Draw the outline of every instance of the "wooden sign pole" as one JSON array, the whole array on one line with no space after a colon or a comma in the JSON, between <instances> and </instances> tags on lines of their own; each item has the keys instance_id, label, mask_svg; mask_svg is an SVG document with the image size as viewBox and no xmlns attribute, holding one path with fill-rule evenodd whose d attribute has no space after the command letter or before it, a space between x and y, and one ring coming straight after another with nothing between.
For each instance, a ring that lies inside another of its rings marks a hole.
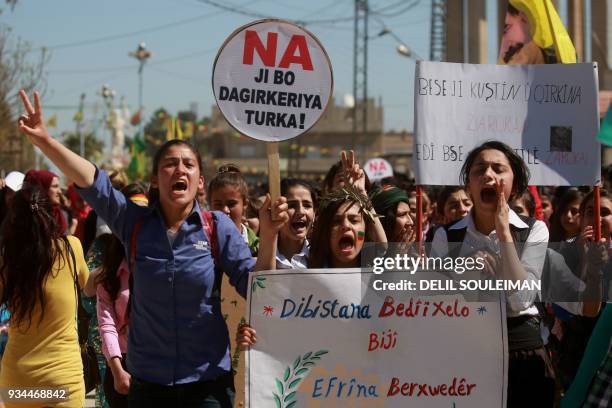
<instances>
[{"instance_id":1,"label":"wooden sign pole","mask_svg":"<svg viewBox=\"0 0 612 408\"><path fill-rule=\"evenodd\" d=\"M268 175L269 187L269 191L271 195L271 199L273 204L280 196L280 172L279 155L278 142L267 142Z\"/></svg>"}]
</instances>

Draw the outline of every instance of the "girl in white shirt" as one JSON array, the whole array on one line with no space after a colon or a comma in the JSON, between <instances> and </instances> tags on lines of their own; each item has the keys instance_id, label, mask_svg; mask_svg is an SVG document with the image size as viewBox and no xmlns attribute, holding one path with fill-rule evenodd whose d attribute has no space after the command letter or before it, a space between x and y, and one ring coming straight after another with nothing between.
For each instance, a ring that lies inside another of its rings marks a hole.
<instances>
[{"instance_id":1,"label":"girl in white shirt","mask_svg":"<svg viewBox=\"0 0 612 408\"><path fill-rule=\"evenodd\" d=\"M461 171L461 178L474 205L468 216L451 225L437 230L432 243L433 253L439 256L449 254L478 256L484 258L485 271L499 279L517 281L540 280L548 239L548 231L544 223L530 218L522 218L509 208L508 201L524 192L528 187L529 172L524 162L509 146L497 141L488 141L477 147L468 154ZM538 291L519 291L507 294L507 317L509 356L508 383L508 407L536 406L541 407L553 406L555 388L554 373L540 336L539 315L535 302L538 296ZM455 247L448 242L459 242Z\"/></svg>"}]
</instances>

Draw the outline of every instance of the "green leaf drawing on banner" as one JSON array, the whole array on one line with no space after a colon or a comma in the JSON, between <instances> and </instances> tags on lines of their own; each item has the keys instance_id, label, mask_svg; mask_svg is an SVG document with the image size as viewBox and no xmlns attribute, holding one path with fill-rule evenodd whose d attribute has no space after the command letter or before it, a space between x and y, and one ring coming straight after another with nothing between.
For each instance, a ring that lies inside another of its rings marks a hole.
<instances>
[{"instance_id":1,"label":"green leaf drawing on banner","mask_svg":"<svg viewBox=\"0 0 612 408\"><path fill-rule=\"evenodd\" d=\"M294 391L290 393L284 398L284 402L286 403L295 397L296 393L296 391Z\"/></svg>"},{"instance_id":2,"label":"green leaf drawing on banner","mask_svg":"<svg viewBox=\"0 0 612 408\"><path fill-rule=\"evenodd\" d=\"M282 404L280 400L280 399L276 393L273 394L276 405L277 408L282 408Z\"/></svg>"},{"instance_id":3,"label":"green leaf drawing on banner","mask_svg":"<svg viewBox=\"0 0 612 408\"><path fill-rule=\"evenodd\" d=\"M257 277L253 280L252 285L252 290L253 294L255 292L257 287L262 288L262 289L266 287L264 283L266 279L265 277Z\"/></svg>"},{"instance_id":4,"label":"green leaf drawing on banner","mask_svg":"<svg viewBox=\"0 0 612 408\"><path fill-rule=\"evenodd\" d=\"M310 369L316 365L316 360L320 360L322 356L329 352L326 350L320 350L316 352L308 352L302 356L298 356L291 365L287 366L284 373L282 382L279 378L274 379L280 395L278 395L273 391L273 395L277 408L293 408L297 403L296 397L297 393L296 389L302 380L307 376Z\"/></svg>"}]
</instances>

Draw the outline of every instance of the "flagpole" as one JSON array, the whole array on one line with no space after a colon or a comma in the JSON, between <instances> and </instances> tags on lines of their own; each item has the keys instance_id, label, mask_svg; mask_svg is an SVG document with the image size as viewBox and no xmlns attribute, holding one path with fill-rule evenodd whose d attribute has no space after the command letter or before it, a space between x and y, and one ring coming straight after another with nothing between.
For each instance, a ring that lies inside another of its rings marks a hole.
<instances>
[{"instance_id":1,"label":"flagpole","mask_svg":"<svg viewBox=\"0 0 612 408\"><path fill-rule=\"evenodd\" d=\"M135 51L129 53L129 56L136 58L139 62L139 68L138 72L139 78L139 111L141 116L139 123L139 131L140 137L144 137L143 132L143 123L142 119L143 103L143 69L146 62L153 54L146 48L146 44L143 42L141 42Z\"/></svg>"},{"instance_id":2,"label":"flagpole","mask_svg":"<svg viewBox=\"0 0 612 408\"><path fill-rule=\"evenodd\" d=\"M85 158L85 145L84 136L82 132L82 125L81 127L83 116L82 114L84 106L85 93L82 93L80 97L78 115L76 123L76 132L80 142L80 156Z\"/></svg>"}]
</instances>

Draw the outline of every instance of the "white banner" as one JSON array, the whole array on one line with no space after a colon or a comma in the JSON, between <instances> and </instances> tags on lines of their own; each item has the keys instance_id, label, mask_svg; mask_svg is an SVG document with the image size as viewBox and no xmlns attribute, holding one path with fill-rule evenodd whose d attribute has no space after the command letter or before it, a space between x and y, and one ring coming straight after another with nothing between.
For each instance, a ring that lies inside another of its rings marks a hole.
<instances>
[{"instance_id":1,"label":"white banner","mask_svg":"<svg viewBox=\"0 0 612 408\"><path fill-rule=\"evenodd\" d=\"M420 61L415 72L415 137L413 158L415 166L417 183L425 185L453 185L462 184L458 176L462 165L470 150L488 139L502 141L515 149L529 167L532 185L594 185L600 178L600 146L596 139L599 127L597 65L592 63L544 65L517 65L509 66L444 63Z\"/></svg>"},{"instance_id":2,"label":"white banner","mask_svg":"<svg viewBox=\"0 0 612 408\"><path fill-rule=\"evenodd\" d=\"M507 361L505 307L502 301L482 303L467 303L459 295L420 296L418 292L404 291L389 293L377 292L371 289L371 281L381 276L355 269L303 270L268 271L251 274L247 313L251 325L257 332L258 343L247 352L246 399L248 407L408 407L469 407L504 408L505 404Z\"/></svg>"},{"instance_id":3,"label":"white banner","mask_svg":"<svg viewBox=\"0 0 612 408\"><path fill-rule=\"evenodd\" d=\"M280 141L292 138L306 132L317 122L324 112L332 93L333 80L330 61L322 45L311 33L296 25L284 21L271 19L253 22L238 29L224 43L216 58L213 70L213 91L219 108L230 125L243 134L264 141Z\"/></svg>"}]
</instances>

